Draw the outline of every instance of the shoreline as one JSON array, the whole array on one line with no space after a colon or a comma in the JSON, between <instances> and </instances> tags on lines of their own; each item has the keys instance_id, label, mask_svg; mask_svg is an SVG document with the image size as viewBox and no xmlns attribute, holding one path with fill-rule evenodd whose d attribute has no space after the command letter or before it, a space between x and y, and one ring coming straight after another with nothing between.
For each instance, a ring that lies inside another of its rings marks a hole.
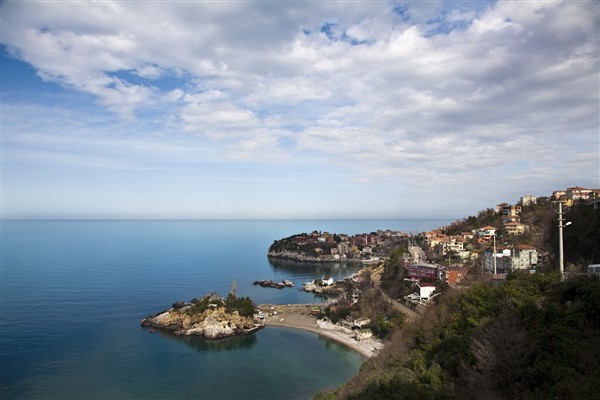
<instances>
[{"instance_id":1,"label":"shoreline","mask_svg":"<svg viewBox=\"0 0 600 400\"><path fill-rule=\"evenodd\" d=\"M264 322L266 327L271 326L305 330L314 333L332 340L358 353L366 359L370 358L376 355L383 346L383 343L370 339L361 341L357 341L348 334L338 330L324 328L318 325L316 319L309 315L311 309L316 304L305 304L273 305L269 304L267 305L261 305L261 309L269 313L273 310L277 311L277 315L266 316Z\"/></svg>"}]
</instances>

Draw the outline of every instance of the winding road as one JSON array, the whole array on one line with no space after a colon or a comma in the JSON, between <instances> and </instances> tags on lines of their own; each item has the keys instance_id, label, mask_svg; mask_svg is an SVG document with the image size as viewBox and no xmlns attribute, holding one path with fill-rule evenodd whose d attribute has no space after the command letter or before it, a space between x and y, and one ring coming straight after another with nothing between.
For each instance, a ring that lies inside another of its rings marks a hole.
<instances>
[{"instance_id":1,"label":"winding road","mask_svg":"<svg viewBox=\"0 0 600 400\"><path fill-rule=\"evenodd\" d=\"M373 281L374 285L381 293L383 298L392 305L394 309L404 314L409 322L414 321L420 317L420 315L414 311L391 297L381 288L380 284L381 280L381 276L383 272L383 265L374 270L371 275L371 280Z\"/></svg>"}]
</instances>

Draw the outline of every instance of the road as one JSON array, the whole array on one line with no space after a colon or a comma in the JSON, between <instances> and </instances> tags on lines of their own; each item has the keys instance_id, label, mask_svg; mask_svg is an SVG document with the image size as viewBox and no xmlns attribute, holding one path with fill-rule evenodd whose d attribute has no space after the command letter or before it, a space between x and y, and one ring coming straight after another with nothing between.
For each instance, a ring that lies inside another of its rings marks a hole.
<instances>
[{"instance_id":1,"label":"road","mask_svg":"<svg viewBox=\"0 0 600 400\"><path fill-rule=\"evenodd\" d=\"M380 285L381 277L382 272L383 274L383 265L372 272L371 277L375 287L379 290L385 300L391 304L394 309L400 312L406 316L408 322L413 322L421 316L411 309L387 295Z\"/></svg>"},{"instance_id":2,"label":"road","mask_svg":"<svg viewBox=\"0 0 600 400\"><path fill-rule=\"evenodd\" d=\"M425 262L426 258L425 254L422 249L418 246L409 246L409 252L410 252L413 259L416 263L420 263L421 261Z\"/></svg>"}]
</instances>

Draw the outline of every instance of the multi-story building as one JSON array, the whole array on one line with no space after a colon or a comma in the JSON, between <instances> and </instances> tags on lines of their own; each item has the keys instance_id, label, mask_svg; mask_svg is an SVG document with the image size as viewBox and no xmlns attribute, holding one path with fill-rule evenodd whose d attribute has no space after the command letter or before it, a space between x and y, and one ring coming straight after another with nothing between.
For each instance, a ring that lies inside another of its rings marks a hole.
<instances>
[{"instance_id":1,"label":"multi-story building","mask_svg":"<svg viewBox=\"0 0 600 400\"><path fill-rule=\"evenodd\" d=\"M505 232L509 235L520 235L524 233L526 229L526 225L522 224L518 222L510 222L504 224L504 228Z\"/></svg>"},{"instance_id":2,"label":"multi-story building","mask_svg":"<svg viewBox=\"0 0 600 400\"><path fill-rule=\"evenodd\" d=\"M450 252L458 253L464 250L465 239L461 237L452 236L448 236L441 240L435 245L434 250L434 254L440 256L446 255Z\"/></svg>"},{"instance_id":3,"label":"multi-story building","mask_svg":"<svg viewBox=\"0 0 600 400\"><path fill-rule=\"evenodd\" d=\"M538 252L536 248L528 245L517 245L512 248L508 248L497 251L495 255L496 259L496 269L497 273L507 273L513 270L535 270L538 266ZM485 253L485 264L486 268L489 272L493 272L494 254L492 250L488 249Z\"/></svg>"},{"instance_id":4,"label":"multi-story building","mask_svg":"<svg viewBox=\"0 0 600 400\"><path fill-rule=\"evenodd\" d=\"M587 200L591 198L598 198L600 193L600 189L588 189L580 187L574 187L570 188L567 188L566 194L566 198L573 201Z\"/></svg>"},{"instance_id":5,"label":"multi-story building","mask_svg":"<svg viewBox=\"0 0 600 400\"><path fill-rule=\"evenodd\" d=\"M496 235L496 228L492 226L487 226L474 230L474 234L476 234L478 239L480 242L484 241L488 241L492 239L492 237Z\"/></svg>"},{"instance_id":6,"label":"multi-story building","mask_svg":"<svg viewBox=\"0 0 600 400\"><path fill-rule=\"evenodd\" d=\"M565 190L554 191L551 197L555 200L576 202L576 201L593 199L600 198L600 189L588 189L576 186L578 187L572 187Z\"/></svg>"},{"instance_id":7,"label":"multi-story building","mask_svg":"<svg viewBox=\"0 0 600 400\"><path fill-rule=\"evenodd\" d=\"M522 206L527 206L531 205L536 204L538 198L532 195L525 195L520 198L521 207Z\"/></svg>"},{"instance_id":8,"label":"multi-story building","mask_svg":"<svg viewBox=\"0 0 600 400\"><path fill-rule=\"evenodd\" d=\"M426 279L434 281L438 279L438 266L434 264L411 264L408 269L408 274L409 278L414 279L419 281L423 279Z\"/></svg>"},{"instance_id":9,"label":"multi-story building","mask_svg":"<svg viewBox=\"0 0 600 400\"><path fill-rule=\"evenodd\" d=\"M536 248L528 245L516 245L512 250L512 258L511 265L513 270L519 269L520 270L530 270L537 269L538 263L538 252Z\"/></svg>"}]
</instances>

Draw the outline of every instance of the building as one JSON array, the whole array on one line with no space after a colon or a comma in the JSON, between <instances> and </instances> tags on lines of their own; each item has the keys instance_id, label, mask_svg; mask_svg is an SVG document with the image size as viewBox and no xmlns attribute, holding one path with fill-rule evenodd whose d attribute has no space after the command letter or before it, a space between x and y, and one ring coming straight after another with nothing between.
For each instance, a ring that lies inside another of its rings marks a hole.
<instances>
[{"instance_id":1,"label":"building","mask_svg":"<svg viewBox=\"0 0 600 400\"><path fill-rule=\"evenodd\" d=\"M354 289L351 295L351 300L353 305L354 304L358 303L358 302L362 296L362 291L358 289Z\"/></svg>"},{"instance_id":2,"label":"building","mask_svg":"<svg viewBox=\"0 0 600 400\"><path fill-rule=\"evenodd\" d=\"M497 273L507 273L513 270L536 270L538 267L538 250L534 247L527 245L517 245L512 248L506 248L496 252L496 269ZM494 259L492 250L488 249L485 253L485 267L489 272L493 272L493 265Z\"/></svg>"},{"instance_id":3,"label":"building","mask_svg":"<svg viewBox=\"0 0 600 400\"><path fill-rule=\"evenodd\" d=\"M323 286L330 286L334 284L334 279L331 277L324 277L323 279L322 277L322 282Z\"/></svg>"},{"instance_id":4,"label":"building","mask_svg":"<svg viewBox=\"0 0 600 400\"><path fill-rule=\"evenodd\" d=\"M438 266L434 264L411 264L408 269L408 274L410 278L419 281L423 279L434 281L438 279Z\"/></svg>"},{"instance_id":5,"label":"building","mask_svg":"<svg viewBox=\"0 0 600 400\"><path fill-rule=\"evenodd\" d=\"M464 268L458 268L453 267L446 269L444 272L446 282L450 285L460 284L462 280L466 275L466 271L468 271Z\"/></svg>"},{"instance_id":6,"label":"building","mask_svg":"<svg viewBox=\"0 0 600 400\"><path fill-rule=\"evenodd\" d=\"M537 203L537 197L536 197L532 195L525 195L520 198L520 202L521 206L528 206L533 205Z\"/></svg>"},{"instance_id":7,"label":"building","mask_svg":"<svg viewBox=\"0 0 600 400\"><path fill-rule=\"evenodd\" d=\"M503 225L506 233L509 235L520 235L524 233L526 229L526 225L522 224L518 222L510 222Z\"/></svg>"},{"instance_id":8,"label":"building","mask_svg":"<svg viewBox=\"0 0 600 400\"><path fill-rule=\"evenodd\" d=\"M497 229L495 227L491 226L486 226L475 230L474 235L475 233L477 237L480 242L483 241L488 241L492 239L496 234Z\"/></svg>"},{"instance_id":9,"label":"building","mask_svg":"<svg viewBox=\"0 0 600 400\"><path fill-rule=\"evenodd\" d=\"M571 188L567 188L566 193L566 199L574 201L586 200L600 197L600 189L588 189L580 187L573 187Z\"/></svg>"},{"instance_id":10,"label":"building","mask_svg":"<svg viewBox=\"0 0 600 400\"><path fill-rule=\"evenodd\" d=\"M554 191L552 195L553 200L562 201L576 201L600 198L600 189L588 189L576 186L576 187L567 188L566 190L562 190Z\"/></svg>"},{"instance_id":11,"label":"building","mask_svg":"<svg viewBox=\"0 0 600 400\"><path fill-rule=\"evenodd\" d=\"M506 252L502 251L497 251L495 254L492 249L487 249L485 252L485 267L488 272L493 273L494 271L494 257L495 259L496 269L496 273L508 273L511 269L511 262L510 251Z\"/></svg>"},{"instance_id":12,"label":"building","mask_svg":"<svg viewBox=\"0 0 600 400\"><path fill-rule=\"evenodd\" d=\"M419 291L419 295L421 300L428 300L431 296L432 293L437 289L435 284L431 283L418 283L417 286Z\"/></svg>"},{"instance_id":13,"label":"building","mask_svg":"<svg viewBox=\"0 0 600 400\"><path fill-rule=\"evenodd\" d=\"M466 240L461 237L449 236L442 239L435 245L434 250L434 254L441 256L447 255L449 253L459 253L464 251L464 245Z\"/></svg>"},{"instance_id":14,"label":"building","mask_svg":"<svg viewBox=\"0 0 600 400\"><path fill-rule=\"evenodd\" d=\"M515 217L521 214L521 206L517 205L511 205L504 203L496 206L497 213L502 213L500 214L504 217Z\"/></svg>"},{"instance_id":15,"label":"building","mask_svg":"<svg viewBox=\"0 0 600 400\"><path fill-rule=\"evenodd\" d=\"M527 245L516 245L512 250L512 258L511 265L513 270L533 270L537 269L538 265L538 250L534 247Z\"/></svg>"}]
</instances>

